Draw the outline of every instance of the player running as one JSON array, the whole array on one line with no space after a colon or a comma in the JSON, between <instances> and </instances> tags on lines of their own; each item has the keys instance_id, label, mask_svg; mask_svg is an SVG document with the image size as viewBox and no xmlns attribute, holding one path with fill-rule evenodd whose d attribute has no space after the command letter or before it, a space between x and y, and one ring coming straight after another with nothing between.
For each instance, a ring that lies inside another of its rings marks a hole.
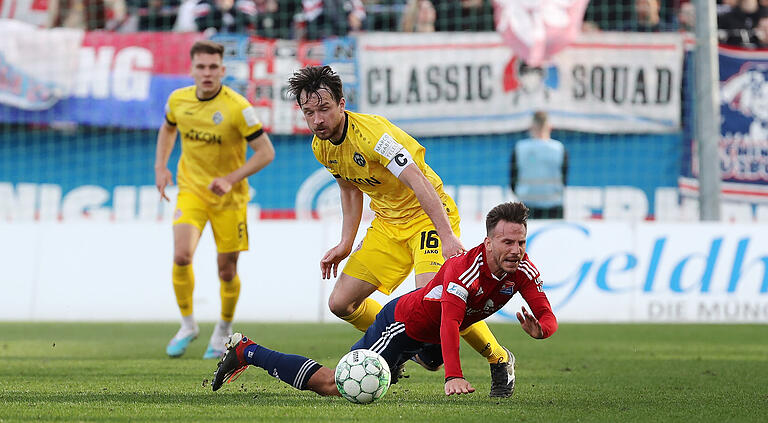
<instances>
[{"instance_id":1,"label":"player running","mask_svg":"<svg viewBox=\"0 0 768 423\"><path fill-rule=\"evenodd\" d=\"M169 200L165 192L165 187L174 182L167 163L175 142L177 131L181 133L182 154L178 164L178 178L179 190L173 224L174 244L174 260L172 278L175 295L182 317L181 328L167 345L166 352L171 357L181 356L200 331L193 315L194 274L192 267L192 259L204 227L210 220L217 248L218 273L220 280L221 316L212 334L203 358L218 358L226 351L225 342L232 333L231 326L240 291L240 281L236 271L239 252L248 249L248 238L246 210L249 199L247 177L261 170L275 158L274 148L254 109L246 99L228 87L221 85L226 70L222 63L224 49L222 45L208 40L195 42L190 51L192 75L195 85L176 90L170 95L166 107L165 121L158 132L155 171L156 185L163 199ZM254 154L246 161L247 145L254 149Z\"/></svg>"},{"instance_id":2,"label":"player running","mask_svg":"<svg viewBox=\"0 0 768 423\"><path fill-rule=\"evenodd\" d=\"M557 322L542 286L539 273L526 253L526 243L528 208L519 202L498 205L488 213L486 220L487 235L483 243L461 255L449 258L432 280L424 287L390 301L377 316L374 323L351 349L370 349L380 354L389 363L393 384L397 381L397 367L418 353L432 365L445 364L445 380L444 391L446 395L470 393L475 390L463 376L459 355L459 333L477 322L481 321L500 309L518 292L524 297L533 314L524 307L516 314L523 330L533 338L542 339L551 336L557 329ZM340 395L335 383L334 370L303 356L285 354L266 348L237 333L230 338L227 353L219 363L212 382L214 392L250 365L259 366L297 389L313 391L321 395ZM510 391L515 389L514 356L510 354L511 366L491 365L491 370L503 376Z\"/></svg>"}]
</instances>

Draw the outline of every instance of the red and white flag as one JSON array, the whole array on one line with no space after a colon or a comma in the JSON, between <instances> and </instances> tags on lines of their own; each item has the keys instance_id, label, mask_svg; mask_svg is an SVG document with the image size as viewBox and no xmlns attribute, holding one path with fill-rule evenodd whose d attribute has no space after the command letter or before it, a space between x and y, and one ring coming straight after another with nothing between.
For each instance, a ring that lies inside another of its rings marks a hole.
<instances>
[{"instance_id":1,"label":"red and white flag","mask_svg":"<svg viewBox=\"0 0 768 423\"><path fill-rule=\"evenodd\" d=\"M584 13L589 0L493 0L496 30L515 52L515 56L519 57L531 66L539 66L568 45L579 34Z\"/></svg>"}]
</instances>

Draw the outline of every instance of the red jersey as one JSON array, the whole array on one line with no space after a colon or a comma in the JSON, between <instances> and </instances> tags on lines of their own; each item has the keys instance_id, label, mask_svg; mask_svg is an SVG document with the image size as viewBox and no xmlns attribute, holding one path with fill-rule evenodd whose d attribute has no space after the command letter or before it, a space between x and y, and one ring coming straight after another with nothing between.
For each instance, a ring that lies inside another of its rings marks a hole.
<instances>
[{"instance_id":1,"label":"red jersey","mask_svg":"<svg viewBox=\"0 0 768 423\"><path fill-rule=\"evenodd\" d=\"M547 298L543 291L539 273L526 253L515 272L499 278L492 274L486 262L486 249L483 243L464 254L448 259L431 281L424 287L402 296L395 307L395 320L405 323L405 331L408 336L418 341L441 345L446 377L463 377L459 357L459 332L484 319L503 307L515 293L520 292L533 314L540 322L545 339L557 330L557 322Z\"/></svg>"}]
</instances>

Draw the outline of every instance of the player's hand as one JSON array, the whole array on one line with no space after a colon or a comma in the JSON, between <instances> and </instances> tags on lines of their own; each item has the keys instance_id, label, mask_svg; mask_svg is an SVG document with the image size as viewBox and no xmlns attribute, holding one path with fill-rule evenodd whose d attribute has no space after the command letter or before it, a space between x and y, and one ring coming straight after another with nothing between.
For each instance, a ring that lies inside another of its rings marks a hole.
<instances>
[{"instance_id":1,"label":"player's hand","mask_svg":"<svg viewBox=\"0 0 768 423\"><path fill-rule=\"evenodd\" d=\"M155 169L155 178L156 186L163 199L170 202L170 198L166 195L165 190L166 186L173 185L173 178L171 173L166 167L161 169Z\"/></svg>"},{"instance_id":2,"label":"player's hand","mask_svg":"<svg viewBox=\"0 0 768 423\"><path fill-rule=\"evenodd\" d=\"M349 255L351 249L348 247L340 244L327 251L322 258L320 263L322 276L322 279L331 279L331 272L334 278L337 277L338 264Z\"/></svg>"},{"instance_id":3,"label":"player's hand","mask_svg":"<svg viewBox=\"0 0 768 423\"><path fill-rule=\"evenodd\" d=\"M445 389L445 394L448 395L456 394L458 395L462 394L466 394L474 392L475 390L468 381L463 378L455 378L446 382L444 387Z\"/></svg>"},{"instance_id":4,"label":"player's hand","mask_svg":"<svg viewBox=\"0 0 768 423\"><path fill-rule=\"evenodd\" d=\"M522 313L517 311L516 315L524 331L528 333L532 337L538 339L543 339L543 331L539 322L532 314L528 312L524 305L521 309Z\"/></svg>"},{"instance_id":5,"label":"player's hand","mask_svg":"<svg viewBox=\"0 0 768 423\"><path fill-rule=\"evenodd\" d=\"M466 250L461 242L456 235L452 233L452 234L444 239L441 239L442 243L442 252L445 259L458 255L463 254Z\"/></svg>"},{"instance_id":6,"label":"player's hand","mask_svg":"<svg viewBox=\"0 0 768 423\"><path fill-rule=\"evenodd\" d=\"M231 190L232 184L225 178L221 177L219 178L215 178L211 183L208 188L211 191L215 194L219 196L223 196Z\"/></svg>"}]
</instances>

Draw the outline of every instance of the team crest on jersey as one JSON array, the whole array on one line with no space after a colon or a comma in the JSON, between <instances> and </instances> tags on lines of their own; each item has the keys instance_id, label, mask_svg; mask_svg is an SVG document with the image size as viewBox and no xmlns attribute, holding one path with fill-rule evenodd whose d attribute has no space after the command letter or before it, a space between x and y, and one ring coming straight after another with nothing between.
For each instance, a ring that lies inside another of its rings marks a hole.
<instances>
[{"instance_id":1,"label":"team crest on jersey","mask_svg":"<svg viewBox=\"0 0 768 423\"><path fill-rule=\"evenodd\" d=\"M363 167L366 165L366 161L362 155L360 153L356 152L355 152L353 156L353 159L355 163L362 167Z\"/></svg>"},{"instance_id":2,"label":"team crest on jersey","mask_svg":"<svg viewBox=\"0 0 768 423\"><path fill-rule=\"evenodd\" d=\"M213 118L213 122L218 125L219 124L223 121L223 116L221 112L218 111L214 113Z\"/></svg>"}]
</instances>

